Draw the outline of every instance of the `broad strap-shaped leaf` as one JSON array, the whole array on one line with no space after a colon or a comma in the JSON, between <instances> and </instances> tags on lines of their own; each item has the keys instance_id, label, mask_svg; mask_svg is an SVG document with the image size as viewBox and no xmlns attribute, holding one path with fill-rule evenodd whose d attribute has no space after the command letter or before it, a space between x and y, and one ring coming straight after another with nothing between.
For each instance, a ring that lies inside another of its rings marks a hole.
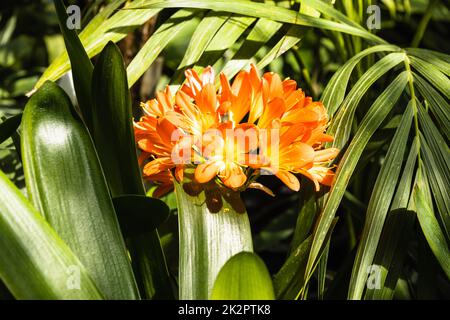
<instances>
[{"instance_id":1,"label":"broad strap-shaped leaf","mask_svg":"<svg viewBox=\"0 0 450 320\"><path fill-rule=\"evenodd\" d=\"M368 206L366 217L353 268L352 275L350 282L348 295L349 299L356 300L361 299L368 275L367 270L372 263L374 257L378 246L381 233L395 189L400 172L404 156L413 117L413 107L411 101L407 107L390 145L374 186L372 194Z\"/></svg>"},{"instance_id":2,"label":"broad strap-shaped leaf","mask_svg":"<svg viewBox=\"0 0 450 320\"><path fill-rule=\"evenodd\" d=\"M187 194L180 183L175 183L175 189L178 207L180 255L179 260L179 298L188 300L207 299L211 296L214 282L220 270L232 256L242 251L253 251L252 241L249 221L246 213L239 213L226 203L215 213L211 212L208 208L204 193L194 197Z\"/></svg>"},{"instance_id":3,"label":"broad strap-shaped leaf","mask_svg":"<svg viewBox=\"0 0 450 320\"><path fill-rule=\"evenodd\" d=\"M33 204L44 216L49 223L80 259L104 295L108 299L135 299L139 297L127 253L107 186L93 143L85 126L75 114L68 97L55 83L47 82L34 94L25 107L22 124L22 145L24 169L28 192Z\"/></svg>"},{"instance_id":4,"label":"broad strap-shaped leaf","mask_svg":"<svg viewBox=\"0 0 450 320\"><path fill-rule=\"evenodd\" d=\"M356 133L339 164L333 184L322 212L317 223L314 233L314 238L311 249L306 270L307 277L310 277L319 256L319 254L325 244L325 237L331 225L336 211L340 203L352 174L357 164L359 159L372 135L376 131L395 104L402 93L406 85L409 74L405 71L398 75L395 79L374 102L363 119Z\"/></svg>"},{"instance_id":5,"label":"broad strap-shaped leaf","mask_svg":"<svg viewBox=\"0 0 450 320\"><path fill-rule=\"evenodd\" d=\"M221 269L214 284L211 296L212 300L271 300L275 299L271 277L262 259L252 252L241 252L231 257Z\"/></svg>"},{"instance_id":6,"label":"broad strap-shaped leaf","mask_svg":"<svg viewBox=\"0 0 450 320\"><path fill-rule=\"evenodd\" d=\"M134 136L131 100L124 63L120 50L113 42L109 42L99 56L93 75L92 84L92 92L94 92L92 108L93 125L91 132L111 193L113 197L129 194L145 195L144 189L138 164Z\"/></svg>"},{"instance_id":7,"label":"broad strap-shaped leaf","mask_svg":"<svg viewBox=\"0 0 450 320\"><path fill-rule=\"evenodd\" d=\"M170 211L167 205L162 201L158 199L139 195L124 195L113 198L114 205L120 224L124 236L129 237L151 232L155 230L164 222L168 219Z\"/></svg>"},{"instance_id":8,"label":"broad strap-shaped leaf","mask_svg":"<svg viewBox=\"0 0 450 320\"><path fill-rule=\"evenodd\" d=\"M109 189L113 197L120 197L115 200L116 208L120 209L118 213L120 225L126 234L135 272L139 286L142 282L152 283L152 287L140 288L145 291L146 298L156 298L169 299L173 297L164 256L156 230L159 218L158 211L164 216L165 204L158 200L145 197L145 193L137 160L133 127L131 100L124 63L119 49L114 43L109 42L100 55L93 74L93 92L97 93L93 99L93 125L92 132L97 151L109 185ZM152 269L150 273L139 269L141 259L152 261ZM154 219L152 224L148 219ZM141 223L141 230L137 229ZM146 247L145 251L139 247ZM137 253L143 253L145 257ZM127 212L123 212L128 208ZM141 234L145 234L146 238Z\"/></svg>"},{"instance_id":9,"label":"broad strap-shaped leaf","mask_svg":"<svg viewBox=\"0 0 450 320\"><path fill-rule=\"evenodd\" d=\"M22 194L8 179L2 171L0 172L0 278L6 285L15 298L20 299L102 299L102 296L86 270L78 259L38 212L33 207Z\"/></svg>"}]
</instances>

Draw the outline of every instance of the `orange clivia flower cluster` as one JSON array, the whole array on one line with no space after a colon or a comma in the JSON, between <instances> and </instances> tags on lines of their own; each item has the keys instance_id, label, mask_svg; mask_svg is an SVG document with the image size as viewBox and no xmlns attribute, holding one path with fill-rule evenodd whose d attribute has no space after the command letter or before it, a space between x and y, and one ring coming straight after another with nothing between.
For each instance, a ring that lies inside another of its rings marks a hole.
<instances>
[{"instance_id":1,"label":"orange clivia flower cluster","mask_svg":"<svg viewBox=\"0 0 450 320\"><path fill-rule=\"evenodd\" d=\"M160 196L173 189L174 178L182 182L184 170L187 166L195 167L195 180L199 183L206 183L215 179L230 189L239 190L255 185L254 180L261 174L274 174L292 190L299 190L300 184L296 174L301 174L311 179L319 190L320 184L330 185L334 174L328 164L337 156L338 150L334 148L323 149L323 143L334 139L325 133L328 119L326 110L321 102L315 102L302 91L294 80L287 79L282 81L277 74L270 72L260 76L253 64L249 71L241 71L235 78L231 85L224 74L220 74L220 88L216 91L214 70L210 67L205 68L200 75L193 70L186 70L186 83L173 96L168 87L164 92L158 92L155 99L141 104L145 115L135 125L135 134L137 143L142 152L139 160L142 165L147 160L143 169L144 177L160 185L153 195Z\"/></svg>"}]
</instances>

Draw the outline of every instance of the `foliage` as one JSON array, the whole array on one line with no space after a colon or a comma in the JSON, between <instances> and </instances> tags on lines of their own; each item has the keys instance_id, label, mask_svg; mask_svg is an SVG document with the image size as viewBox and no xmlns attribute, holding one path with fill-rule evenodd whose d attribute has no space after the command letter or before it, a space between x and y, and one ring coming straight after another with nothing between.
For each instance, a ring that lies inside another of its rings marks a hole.
<instances>
[{"instance_id":1,"label":"foliage","mask_svg":"<svg viewBox=\"0 0 450 320\"><path fill-rule=\"evenodd\" d=\"M64 40L56 34L57 14L42 0L35 3L19 2L0 13L0 116L5 116L0 124L0 167L9 177L0 172L0 211L1 247L18 250L0 250L0 277L15 298L176 298L176 282L193 286L180 288L181 297L225 298L340 299L448 298L450 283L450 197L450 104L450 58L446 32L450 18L448 3L433 0L381 1L381 30L367 29L369 0L351 1L298 0L294 1L116 0L89 3L84 9L84 29L78 33L61 25L67 51L58 55L51 51ZM188 199L177 199L185 205L177 209L172 193L159 201L146 196L139 174L131 126L132 112L130 89L139 85L139 79L162 58L161 75L155 81L155 87L161 89L168 83L174 90L182 84L184 71L189 67L199 71L209 65L231 77L251 63L296 80L309 95L324 102L331 119L328 131L336 139L328 144L341 149L334 183L330 189L316 194L308 181L302 180L300 193L289 192L271 177L264 178L276 195L275 199L254 190L243 194L252 233L254 254L224 250L239 242L239 251L252 251L248 220L237 226L243 238L220 234L221 216L195 219L195 214L212 215L200 202L197 206ZM115 45L150 19L156 19L156 28L125 68L119 49ZM78 296L66 295L62 273L67 264L79 265L87 286ZM49 81L56 81L72 68L78 106L73 106L64 92ZM220 240L224 247L187 252L183 246L191 238L188 229L192 227L202 246ZM42 6L47 14L39 18L34 32L27 30L26 18L33 15L34 6ZM203 268L209 282L199 285L196 276L185 273L190 262ZM372 271L379 271L379 289L366 286ZM25 185L19 169L24 164L28 200L17 190ZM117 275L117 283L101 278L105 268ZM55 1L60 22L65 20L63 2ZM226 283L235 281L242 284L242 293ZM34 87L37 91L29 100L23 95ZM103 265L105 260L115 259L114 268ZM218 274L217 281L208 272L211 265ZM24 280L34 289L25 295ZM26 102L21 128L17 131L21 113ZM52 275L41 272L51 264ZM178 225L179 214L188 218ZM256 291L253 281L262 288Z\"/></svg>"}]
</instances>

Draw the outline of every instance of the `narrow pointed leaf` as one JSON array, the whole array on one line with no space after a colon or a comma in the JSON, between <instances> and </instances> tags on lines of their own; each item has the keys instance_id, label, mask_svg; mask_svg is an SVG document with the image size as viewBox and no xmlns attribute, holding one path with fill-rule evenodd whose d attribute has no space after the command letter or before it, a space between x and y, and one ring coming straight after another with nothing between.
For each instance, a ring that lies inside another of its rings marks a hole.
<instances>
[{"instance_id":1,"label":"narrow pointed leaf","mask_svg":"<svg viewBox=\"0 0 450 320\"><path fill-rule=\"evenodd\" d=\"M168 43L178 34L190 26L192 20L195 16L195 10L180 10L175 13L157 29L151 37L147 41L143 47L139 51L128 66L127 71L129 86L131 87L151 65ZM131 13L135 10L125 10Z\"/></svg>"},{"instance_id":2,"label":"narrow pointed leaf","mask_svg":"<svg viewBox=\"0 0 450 320\"><path fill-rule=\"evenodd\" d=\"M88 128L92 128L91 94L91 83L93 68L92 64L75 30L67 27L68 16L62 0L54 0L55 6L58 17L60 27L69 57L72 70L73 80L78 103L84 120Z\"/></svg>"},{"instance_id":3,"label":"narrow pointed leaf","mask_svg":"<svg viewBox=\"0 0 450 320\"><path fill-rule=\"evenodd\" d=\"M222 70L222 71L229 79L235 75L249 64L250 60L258 51L262 47L277 33L283 24L267 19L262 18L257 21L241 46L234 55L225 65Z\"/></svg>"},{"instance_id":4,"label":"narrow pointed leaf","mask_svg":"<svg viewBox=\"0 0 450 320\"><path fill-rule=\"evenodd\" d=\"M407 143L410 129L413 117L413 107L411 101L407 107L405 112L393 138L374 186L367 210L365 223L359 244L353 268L352 275L350 282L348 295L349 299L356 300L361 299L365 287L368 274L366 269L371 265L377 249L381 233L395 189L400 172Z\"/></svg>"},{"instance_id":5,"label":"narrow pointed leaf","mask_svg":"<svg viewBox=\"0 0 450 320\"><path fill-rule=\"evenodd\" d=\"M325 88L323 92L321 101L327 109L330 116L333 116L344 99L349 80L352 72L357 64L365 57L374 53L386 51L388 52L400 50L397 46L389 45L377 45L364 50L359 53L347 61L332 77Z\"/></svg>"},{"instance_id":6,"label":"narrow pointed leaf","mask_svg":"<svg viewBox=\"0 0 450 320\"><path fill-rule=\"evenodd\" d=\"M444 130L442 130L444 135L450 140L450 105L442 95L435 89L425 80L418 75L413 72L414 78L414 82L422 96L424 97L429 104L431 112L435 115L440 125Z\"/></svg>"},{"instance_id":7,"label":"narrow pointed leaf","mask_svg":"<svg viewBox=\"0 0 450 320\"><path fill-rule=\"evenodd\" d=\"M158 13L160 9L143 9L130 11L122 10L115 11L126 1L122 0L117 0L109 3L86 27L79 35L79 37L87 53L91 58L100 52L109 41L117 42L125 37L129 33L143 24ZM54 81L58 79L70 69L70 62L66 51L53 61L35 85L35 89L39 88L46 80Z\"/></svg>"},{"instance_id":8,"label":"narrow pointed leaf","mask_svg":"<svg viewBox=\"0 0 450 320\"><path fill-rule=\"evenodd\" d=\"M450 79L445 75L434 65L417 57L409 57L412 66L421 74L431 83L448 99L450 99Z\"/></svg>"},{"instance_id":9,"label":"narrow pointed leaf","mask_svg":"<svg viewBox=\"0 0 450 320\"><path fill-rule=\"evenodd\" d=\"M450 251L445 237L434 214L431 203L427 199L424 193L424 189L426 188L426 180L419 170L419 176L413 191L413 198L416 209L417 215L421 228L430 247L435 256L448 278L450 280Z\"/></svg>"},{"instance_id":10,"label":"narrow pointed leaf","mask_svg":"<svg viewBox=\"0 0 450 320\"><path fill-rule=\"evenodd\" d=\"M314 234L314 238L308 260L308 264L306 270L306 276L310 276L317 261L320 252L324 245L327 232L331 226L336 211L340 203L352 174L370 138L380 125L384 119L391 110L402 93L407 83L407 73L402 71L396 78L375 101L370 108L360 125L359 128L351 142L338 166L335 179L333 183L323 210L319 218Z\"/></svg>"},{"instance_id":11,"label":"narrow pointed leaf","mask_svg":"<svg viewBox=\"0 0 450 320\"><path fill-rule=\"evenodd\" d=\"M266 18L281 22L306 26L326 29L343 32L362 37L377 43L385 43L383 40L367 31L348 24L340 23L313 17L291 10L271 4L242 0L223 0L219 1L197 0L144 0L140 2L141 8L171 8L175 7L188 8L198 8L209 9L217 11L222 11L260 18Z\"/></svg>"},{"instance_id":12,"label":"narrow pointed leaf","mask_svg":"<svg viewBox=\"0 0 450 320\"><path fill-rule=\"evenodd\" d=\"M178 68L178 69L182 69L188 66L195 64L200 58L210 42L214 36L221 27L227 20L230 14L223 13L219 13L211 12L201 20L192 36L185 54Z\"/></svg>"},{"instance_id":13,"label":"narrow pointed leaf","mask_svg":"<svg viewBox=\"0 0 450 320\"><path fill-rule=\"evenodd\" d=\"M338 111L327 132L333 136L334 136L333 146L340 149L344 147L349 138L354 118L355 111L364 95L369 89L373 83L390 70L403 61L405 57L404 53L399 52L395 52L386 56L376 63L367 71L363 75L352 88L346 97Z\"/></svg>"}]
</instances>

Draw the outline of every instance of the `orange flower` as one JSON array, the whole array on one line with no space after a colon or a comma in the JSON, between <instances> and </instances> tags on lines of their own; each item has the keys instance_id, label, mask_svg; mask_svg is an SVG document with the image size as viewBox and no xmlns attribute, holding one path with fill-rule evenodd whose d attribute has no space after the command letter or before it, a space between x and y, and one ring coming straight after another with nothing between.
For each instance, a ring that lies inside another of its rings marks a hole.
<instances>
[{"instance_id":1,"label":"orange flower","mask_svg":"<svg viewBox=\"0 0 450 320\"><path fill-rule=\"evenodd\" d=\"M255 185L254 178L263 173L273 173L290 188L294 190L300 190L300 184L296 174L301 174L314 181L317 191L322 185L330 185L334 174L328 164L336 157L339 151L333 148L323 149L323 143L334 139L325 133L328 121L326 109L321 102L314 102L299 89L295 81L289 79L283 80L275 73L265 73L261 78L255 66L251 65L249 71L240 71L231 85L225 75L221 73L219 90L215 89L215 71L210 67L205 68L200 75L194 70L185 71L186 81L174 98L167 87L164 92L157 93L156 98L142 105L145 115L134 125L137 143L142 152L140 161L150 160L143 168L144 177L159 184L158 195L171 190L173 182L172 174L180 182L183 178L183 171L186 165L195 166L195 180L199 183L206 183L216 178L225 186L234 190L240 190Z\"/></svg>"}]
</instances>

